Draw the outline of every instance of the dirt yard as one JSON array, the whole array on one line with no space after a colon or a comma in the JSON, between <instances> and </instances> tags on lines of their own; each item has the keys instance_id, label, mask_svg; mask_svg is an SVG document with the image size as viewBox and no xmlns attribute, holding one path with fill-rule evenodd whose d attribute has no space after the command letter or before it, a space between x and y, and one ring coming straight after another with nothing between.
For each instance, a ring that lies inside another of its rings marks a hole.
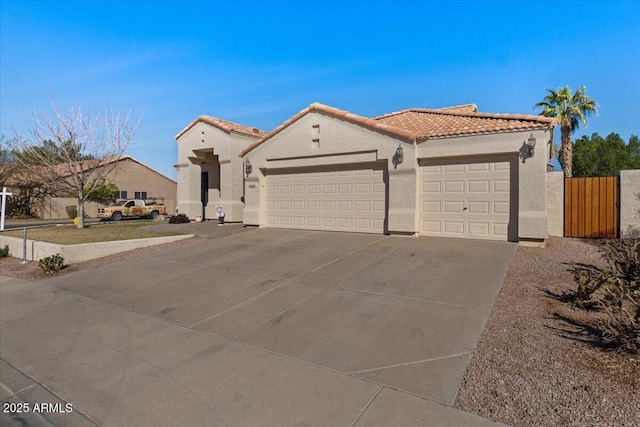
<instances>
[{"instance_id":1,"label":"dirt yard","mask_svg":"<svg viewBox=\"0 0 640 427\"><path fill-rule=\"evenodd\" d=\"M549 296L544 290L559 293L574 287L572 274L567 263L574 262L602 265L597 242L578 239L551 238L545 249L518 247L501 291L477 347L456 400L456 407L514 426L640 426L640 357L600 348L594 345L591 337L580 324L589 316Z\"/></svg>"}]
</instances>

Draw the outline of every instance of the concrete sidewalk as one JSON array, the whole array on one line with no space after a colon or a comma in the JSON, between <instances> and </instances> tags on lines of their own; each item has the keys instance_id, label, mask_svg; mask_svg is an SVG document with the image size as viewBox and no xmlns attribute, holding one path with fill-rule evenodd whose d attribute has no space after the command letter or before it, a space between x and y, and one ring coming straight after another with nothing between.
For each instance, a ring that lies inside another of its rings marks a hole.
<instances>
[{"instance_id":1,"label":"concrete sidewalk","mask_svg":"<svg viewBox=\"0 0 640 427\"><path fill-rule=\"evenodd\" d=\"M456 409L451 405L516 246L502 243L259 229L202 242L177 253L165 253L56 277L38 284L0 277L0 381L3 400L34 402L70 402L73 413L31 414L60 425L272 425L386 426L391 425L479 426L497 425L490 421ZM18 421L3 413L8 426Z\"/></svg>"}]
</instances>

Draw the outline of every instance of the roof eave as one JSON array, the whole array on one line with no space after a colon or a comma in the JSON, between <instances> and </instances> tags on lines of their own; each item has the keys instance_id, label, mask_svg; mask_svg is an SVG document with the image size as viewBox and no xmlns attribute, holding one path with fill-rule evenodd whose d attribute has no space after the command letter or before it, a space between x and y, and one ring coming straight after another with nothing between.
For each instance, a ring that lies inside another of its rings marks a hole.
<instances>
[{"instance_id":1,"label":"roof eave","mask_svg":"<svg viewBox=\"0 0 640 427\"><path fill-rule=\"evenodd\" d=\"M272 131L259 140L249 146L239 154L241 158L257 147L273 137L292 124L311 112L314 111L331 116L384 133L410 141L415 141L416 137L416 133L399 128L383 124L376 121L350 112L326 105L318 103L313 103L277 127Z\"/></svg>"}]
</instances>

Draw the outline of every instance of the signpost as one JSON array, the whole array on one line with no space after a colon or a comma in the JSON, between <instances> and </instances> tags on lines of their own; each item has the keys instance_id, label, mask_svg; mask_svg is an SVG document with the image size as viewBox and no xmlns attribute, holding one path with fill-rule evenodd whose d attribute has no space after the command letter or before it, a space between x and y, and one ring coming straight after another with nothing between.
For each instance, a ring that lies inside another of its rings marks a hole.
<instances>
[{"instance_id":1,"label":"signpost","mask_svg":"<svg viewBox=\"0 0 640 427\"><path fill-rule=\"evenodd\" d=\"M3 186L1 194L0 192L1 197L0 218L0 231L4 231L5 217L6 202L7 196L12 196L12 193L8 192L7 191L6 187L4 187Z\"/></svg>"}]
</instances>

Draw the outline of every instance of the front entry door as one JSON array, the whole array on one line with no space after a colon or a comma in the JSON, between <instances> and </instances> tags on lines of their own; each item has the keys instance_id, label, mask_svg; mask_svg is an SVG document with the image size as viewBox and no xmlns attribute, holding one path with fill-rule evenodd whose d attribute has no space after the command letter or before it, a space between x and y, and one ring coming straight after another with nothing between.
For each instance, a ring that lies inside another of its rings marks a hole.
<instances>
[{"instance_id":1,"label":"front entry door","mask_svg":"<svg viewBox=\"0 0 640 427\"><path fill-rule=\"evenodd\" d=\"M205 213L206 207L208 203L209 178L209 171L201 171L201 192L202 212L202 216L203 222L205 219Z\"/></svg>"}]
</instances>

